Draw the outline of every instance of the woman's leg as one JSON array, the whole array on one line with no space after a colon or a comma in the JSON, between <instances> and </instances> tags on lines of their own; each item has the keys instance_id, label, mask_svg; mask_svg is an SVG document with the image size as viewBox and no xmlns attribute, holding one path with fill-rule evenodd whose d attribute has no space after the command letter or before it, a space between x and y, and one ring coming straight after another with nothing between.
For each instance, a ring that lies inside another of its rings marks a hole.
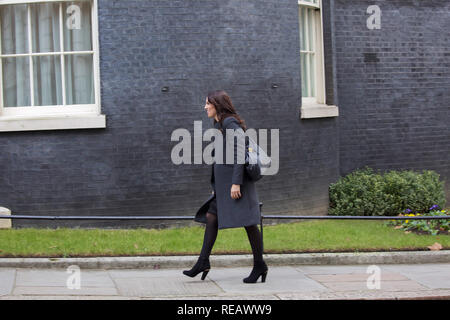
<instances>
[{"instance_id":1,"label":"woman's leg","mask_svg":"<svg viewBox=\"0 0 450 320\"><path fill-rule=\"evenodd\" d=\"M256 225L251 226L247 226L245 227L252 250L254 261L254 265L250 275L246 278L242 280L246 283L255 283L261 275L262 277L262 282L265 282L266 277L268 269L263 259L263 245L260 231Z\"/></svg>"},{"instance_id":2,"label":"woman's leg","mask_svg":"<svg viewBox=\"0 0 450 320\"><path fill-rule=\"evenodd\" d=\"M209 271L210 267L209 257L216 239L218 231L217 215L208 212L206 215L207 221L205 231L203 244L200 255L197 262L191 270L187 270L183 271L184 274L191 277L195 277L198 273L203 272L202 279L203 281Z\"/></svg>"},{"instance_id":3,"label":"woman's leg","mask_svg":"<svg viewBox=\"0 0 450 320\"><path fill-rule=\"evenodd\" d=\"M263 256L262 258L263 252L263 245L262 241L261 234L256 224L252 226L246 226L245 228L252 250L254 261L254 265L258 264L262 262L263 262Z\"/></svg>"},{"instance_id":4,"label":"woman's leg","mask_svg":"<svg viewBox=\"0 0 450 320\"><path fill-rule=\"evenodd\" d=\"M200 257L199 259L203 259L205 260L209 259L209 257L216 239L218 231L218 223L217 216L218 215L207 212L206 217L207 221L205 231L203 245L201 250Z\"/></svg>"}]
</instances>

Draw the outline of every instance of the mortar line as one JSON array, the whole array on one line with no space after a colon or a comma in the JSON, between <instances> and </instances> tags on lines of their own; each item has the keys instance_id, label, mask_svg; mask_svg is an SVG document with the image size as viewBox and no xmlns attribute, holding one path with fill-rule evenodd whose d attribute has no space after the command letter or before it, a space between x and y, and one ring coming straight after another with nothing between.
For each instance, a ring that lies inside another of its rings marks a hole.
<instances>
[{"instance_id":1,"label":"mortar line","mask_svg":"<svg viewBox=\"0 0 450 320\"><path fill-rule=\"evenodd\" d=\"M105 270L107 273L109 277L113 283L116 290L118 296L123 297L124 297L119 289L119 288L116 282L112 276L110 272L110 270L106 269Z\"/></svg>"},{"instance_id":2,"label":"mortar line","mask_svg":"<svg viewBox=\"0 0 450 320\"><path fill-rule=\"evenodd\" d=\"M17 269L14 269L14 277L13 284L11 290L10 295L13 296L13 293L16 287L17 275Z\"/></svg>"}]
</instances>

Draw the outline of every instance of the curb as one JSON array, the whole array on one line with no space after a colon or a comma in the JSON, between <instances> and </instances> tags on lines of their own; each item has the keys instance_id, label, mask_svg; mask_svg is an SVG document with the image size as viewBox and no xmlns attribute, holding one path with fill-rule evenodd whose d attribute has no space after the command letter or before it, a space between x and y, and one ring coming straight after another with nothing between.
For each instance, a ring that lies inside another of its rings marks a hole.
<instances>
[{"instance_id":1,"label":"curb","mask_svg":"<svg viewBox=\"0 0 450 320\"><path fill-rule=\"evenodd\" d=\"M288 254L265 254L264 259L268 265L342 265L375 264L413 264L436 263L450 263L450 250L445 250L441 251L414 251L392 252L372 252L350 253L310 253ZM197 261L198 256L147 256L145 257L105 257L83 258L0 258L0 268L25 268L48 269L65 269L72 265L76 265L82 269L144 269L189 268ZM212 267L231 267L252 266L253 262L253 255L212 255L210 259Z\"/></svg>"}]
</instances>

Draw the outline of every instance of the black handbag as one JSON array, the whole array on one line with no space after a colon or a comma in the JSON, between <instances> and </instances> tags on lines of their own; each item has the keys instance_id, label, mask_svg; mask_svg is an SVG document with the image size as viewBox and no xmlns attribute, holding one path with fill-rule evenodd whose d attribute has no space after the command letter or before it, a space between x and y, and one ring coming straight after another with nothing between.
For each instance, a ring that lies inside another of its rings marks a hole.
<instances>
[{"instance_id":1,"label":"black handbag","mask_svg":"<svg viewBox=\"0 0 450 320\"><path fill-rule=\"evenodd\" d=\"M245 164L245 169L246 173L251 180L255 182L261 179L262 178L261 171L261 162L258 155L257 151L258 149L254 150L252 146L248 145L250 144L249 142L250 138L246 136L246 143Z\"/></svg>"},{"instance_id":2,"label":"black handbag","mask_svg":"<svg viewBox=\"0 0 450 320\"><path fill-rule=\"evenodd\" d=\"M262 148L259 147L257 143L253 141L250 137L246 136L246 143L245 166L245 170L250 179L255 182L261 179L264 175L266 168L270 168L271 163L271 159L267 155Z\"/></svg>"}]
</instances>

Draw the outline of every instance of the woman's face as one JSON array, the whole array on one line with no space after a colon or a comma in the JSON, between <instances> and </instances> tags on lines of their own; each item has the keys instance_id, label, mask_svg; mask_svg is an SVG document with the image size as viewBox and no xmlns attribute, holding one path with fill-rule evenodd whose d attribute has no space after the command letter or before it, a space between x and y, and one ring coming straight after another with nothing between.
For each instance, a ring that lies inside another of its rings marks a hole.
<instances>
[{"instance_id":1,"label":"woman's face","mask_svg":"<svg viewBox=\"0 0 450 320\"><path fill-rule=\"evenodd\" d=\"M209 103L207 98L206 97L205 109L209 118L213 118L216 117L217 114L215 106L213 104Z\"/></svg>"}]
</instances>

